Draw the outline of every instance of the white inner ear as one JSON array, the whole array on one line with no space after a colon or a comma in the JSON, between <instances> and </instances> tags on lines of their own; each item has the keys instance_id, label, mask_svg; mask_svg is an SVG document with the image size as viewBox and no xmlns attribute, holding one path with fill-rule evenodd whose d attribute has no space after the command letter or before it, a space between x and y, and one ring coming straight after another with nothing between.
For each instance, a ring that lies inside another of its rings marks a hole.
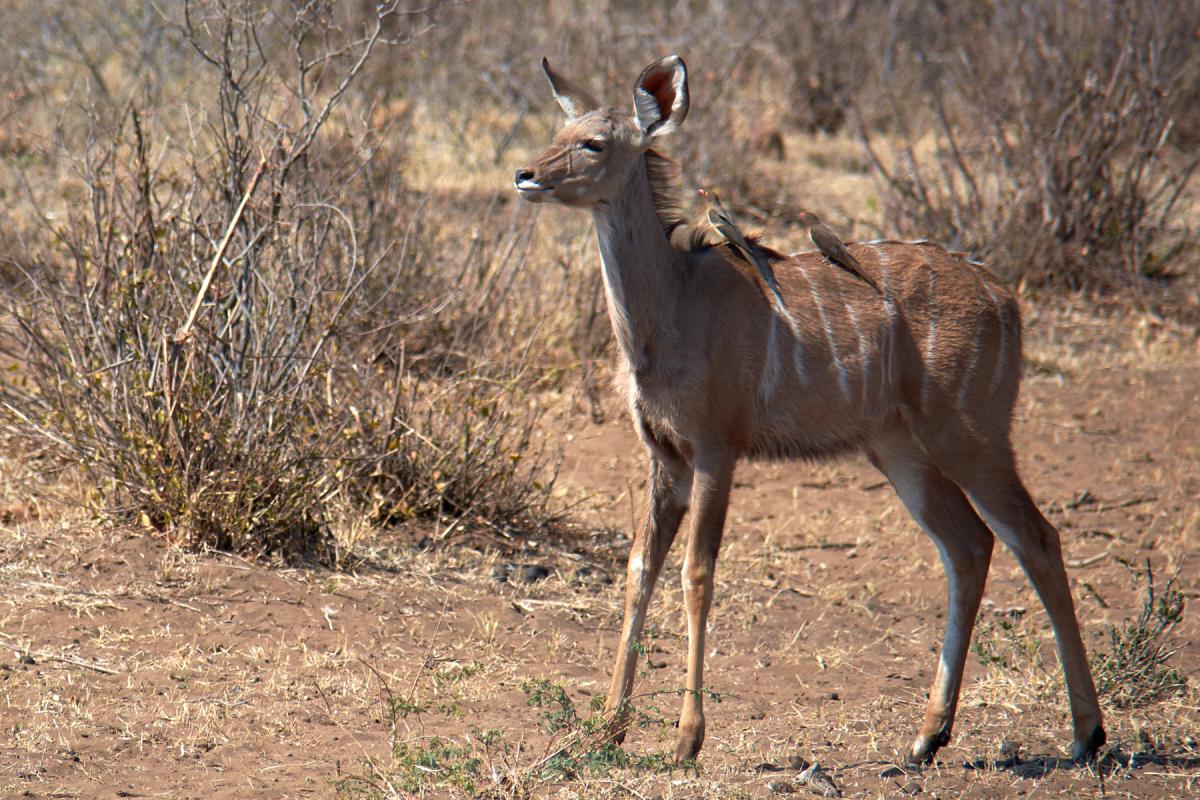
<instances>
[{"instance_id":1,"label":"white inner ear","mask_svg":"<svg viewBox=\"0 0 1200 800\"><path fill-rule=\"evenodd\" d=\"M587 109L583 108L581 103L571 96L560 94L556 90L553 95L568 119L572 120L586 113Z\"/></svg>"},{"instance_id":2,"label":"white inner ear","mask_svg":"<svg viewBox=\"0 0 1200 800\"><path fill-rule=\"evenodd\" d=\"M662 119L662 112L655 97L639 86L634 92L635 114L638 126L643 132L648 133L650 128Z\"/></svg>"}]
</instances>

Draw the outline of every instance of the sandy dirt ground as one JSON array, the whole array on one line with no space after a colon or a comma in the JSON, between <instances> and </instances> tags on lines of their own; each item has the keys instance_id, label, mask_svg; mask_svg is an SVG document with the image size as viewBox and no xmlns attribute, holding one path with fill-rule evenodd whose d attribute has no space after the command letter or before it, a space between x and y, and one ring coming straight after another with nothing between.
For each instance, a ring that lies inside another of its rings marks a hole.
<instances>
[{"instance_id":1,"label":"sandy dirt ground","mask_svg":"<svg viewBox=\"0 0 1200 800\"><path fill-rule=\"evenodd\" d=\"M519 544L484 534L454 535L448 546L433 527L379 534L364 564L349 573L253 564L227 554L185 554L137 531L105 529L68 507L37 499L8 477L0 534L0 796L48 798L201 798L456 795L448 766L398 772L400 756L439 739L465 748L472 731L494 730L494 760L484 759L475 791L543 796L640 798L812 796L791 767L796 757L820 764L846 797L1200 797L1200 718L1194 686L1139 708L1106 707L1110 745L1099 769L1077 768L1064 761L1071 744L1064 691L1046 618L1012 556L998 547L976 631L953 740L927 769L905 772L895 767L919 724L945 617L945 582L932 545L906 515L891 490L861 457L830 465L750 465L740 468L721 560L707 656L708 737L696 767L660 773L637 765L553 779L533 767L551 745L522 682L548 678L582 709L605 689L619 623L624 551L640 502L646 461L615 396L605 422L572 424L560 484L592 532L554 544ZM1030 311L1028 369L1015 430L1023 472L1036 499L1062 533L1078 610L1094 663L1108 648L1109 627L1138 616L1138 576L1149 558L1160 586L1182 560L1178 584L1189 602L1170 664L1198 683L1200 557L1200 360L1196 342L1136 315L1101 317L1069 309ZM686 648L677 552L652 608L635 701L649 721L629 734L627 753L653 756L671 751Z\"/></svg>"}]
</instances>

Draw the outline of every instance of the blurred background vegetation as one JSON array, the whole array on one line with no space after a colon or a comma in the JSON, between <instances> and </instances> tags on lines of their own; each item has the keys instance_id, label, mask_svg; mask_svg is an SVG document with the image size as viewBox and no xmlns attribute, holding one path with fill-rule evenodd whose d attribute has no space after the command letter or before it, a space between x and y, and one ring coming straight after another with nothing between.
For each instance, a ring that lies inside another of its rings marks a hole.
<instances>
[{"instance_id":1,"label":"blurred background vegetation","mask_svg":"<svg viewBox=\"0 0 1200 800\"><path fill-rule=\"evenodd\" d=\"M560 121L537 64L542 56L622 109L639 68L660 55L679 52L691 68L692 115L666 149L683 164L684 191L714 186L775 242L797 244L790 216L800 207L816 208L848 238L929 238L983 258L999 275L1039 292L1079 292L1193 319L1196 312L1195 173L1200 148L1200 0L998 0L968 3L831 0L535 2L110 2L99 4L13 0L0 13L4 94L0 102L0 280L3 284L1 413L10 445L47 471L77 474L94 509L197 546L344 563L364 529L435 518L444 536L470 527L501 537L551 533L567 523L554 487L560 432L573 409L601 416L611 353L590 222L584 215L520 204L510 186L512 170L547 140Z\"/></svg>"}]
</instances>

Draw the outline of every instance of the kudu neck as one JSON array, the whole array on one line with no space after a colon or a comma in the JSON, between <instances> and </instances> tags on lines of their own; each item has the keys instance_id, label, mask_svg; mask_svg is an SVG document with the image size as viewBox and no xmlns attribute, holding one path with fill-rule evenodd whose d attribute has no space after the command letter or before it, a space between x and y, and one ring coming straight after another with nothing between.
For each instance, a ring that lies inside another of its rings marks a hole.
<instances>
[{"instance_id":1,"label":"kudu neck","mask_svg":"<svg viewBox=\"0 0 1200 800\"><path fill-rule=\"evenodd\" d=\"M655 343L663 344L673 335L675 324L675 308L682 294L685 255L671 244L659 218L644 156L631 174L622 191L609 203L596 206L593 212L603 267L606 292L614 332L627 360L636 373L647 369L655 354Z\"/></svg>"}]
</instances>

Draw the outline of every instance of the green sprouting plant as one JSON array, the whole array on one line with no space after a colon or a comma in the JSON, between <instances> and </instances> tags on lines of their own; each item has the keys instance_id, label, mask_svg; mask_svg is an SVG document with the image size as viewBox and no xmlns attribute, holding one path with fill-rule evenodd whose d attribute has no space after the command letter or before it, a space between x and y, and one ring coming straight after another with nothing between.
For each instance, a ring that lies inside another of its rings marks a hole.
<instances>
[{"instance_id":1,"label":"green sprouting plant","mask_svg":"<svg viewBox=\"0 0 1200 800\"><path fill-rule=\"evenodd\" d=\"M454 787L473 794L480 775L481 760L470 743L463 745L455 745L445 740L435 737L417 745L398 741L393 749L393 783L406 791L415 792L431 787Z\"/></svg>"},{"instance_id":2,"label":"green sprouting plant","mask_svg":"<svg viewBox=\"0 0 1200 800\"><path fill-rule=\"evenodd\" d=\"M440 736L413 740L396 740L393 744L390 764L384 765L369 758L367 774L349 776L337 782L335 787L339 797L356 798L376 798L391 797L397 794L412 795L459 793L474 797L481 796L481 787L493 776L490 767L498 756L508 756L512 750L500 730L481 730L473 728L460 744Z\"/></svg>"},{"instance_id":3,"label":"green sprouting plant","mask_svg":"<svg viewBox=\"0 0 1200 800\"><path fill-rule=\"evenodd\" d=\"M556 736L559 743L537 766L543 779L556 780L602 775L613 769L633 769L663 772L672 769L673 763L663 754L630 755L607 737L608 718L602 713L604 699L598 695L588 704L592 713L582 717L562 686L543 679L533 679L522 682L521 689L526 694L528 705L541 709L541 726L546 733ZM625 709L632 714L633 724L641 728L667 725L664 718L641 711L634 713L632 709Z\"/></svg>"},{"instance_id":4,"label":"green sprouting plant","mask_svg":"<svg viewBox=\"0 0 1200 800\"><path fill-rule=\"evenodd\" d=\"M581 727L583 722L563 687L544 679L532 679L521 682L521 691L525 693L527 698L527 705L541 709L540 726L545 733L552 734L572 728Z\"/></svg>"},{"instance_id":5,"label":"green sprouting plant","mask_svg":"<svg viewBox=\"0 0 1200 800\"><path fill-rule=\"evenodd\" d=\"M503 731L474 729L460 738L431 737L403 738L394 735L390 762L368 759L365 773L344 778L335 784L339 797L372 799L404 795L494 797L528 797L537 787L553 782L602 777L614 770L634 770L664 773L677 768L668 753L628 753L610 740L609 719L603 712L604 697L594 697L581 714L562 685L543 679L529 679L520 683L528 705L538 711L538 726L550 739L540 757L527 761L528 748L510 743ZM392 730L397 732L399 720L424 714L462 716L456 704L421 703L412 699L391 698L389 706ZM624 709L636 727L668 729L670 723L652 706L645 710ZM685 690L671 690L651 694L681 695ZM705 695L719 701L719 695L705 691ZM695 771L694 761L681 766Z\"/></svg>"},{"instance_id":6,"label":"green sprouting plant","mask_svg":"<svg viewBox=\"0 0 1200 800\"><path fill-rule=\"evenodd\" d=\"M1152 567L1147 559L1139 589L1142 601L1141 611L1137 619L1109 627L1109 650L1098 659L1095 671L1099 693L1108 697L1118 707L1133 707L1146 705L1183 690L1188 679L1166 663L1177 652L1171 634L1183 618L1185 603L1183 595L1176 586L1178 567L1160 591L1156 591Z\"/></svg>"},{"instance_id":7,"label":"green sprouting plant","mask_svg":"<svg viewBox=\"0 0 1200 800\"><path fill-rule=\"evenodd\" d=\"M574 752L565 750L554 755L542 763L541 772L543 777L550 780L571 780L586 776L602 776L615 769L633 769L661 773L670 771L674 765L665 753L631 755L612 742Z\"/></svg>"},{"instance_id":8,"label":"green sprouting plant","mask_svg":"<svg viewBox=\"0 0 1200 800\"><path fill-rule=\"evenodd\" d=\"M986 618L981 614L977 620L976 631L971 647L982 666L996 666L1004 670L1014 670L1024 664L1039 663L1041 641L1020 624L1017 616L1007 616L996 620Z\"/></svg>"},{"instance_id":9,"label":"green sprouting plant","mask_svg":"<svg viewBox=\"0 0 1200 800\"><path fill-rule=\"evenodd\" d=\"M425 705L409 699L401 698L394 698L391 702L391 716L395 719L402 719L408 717L410 714L419 713L427 709Z\"/></svg>"}]
</instances>

